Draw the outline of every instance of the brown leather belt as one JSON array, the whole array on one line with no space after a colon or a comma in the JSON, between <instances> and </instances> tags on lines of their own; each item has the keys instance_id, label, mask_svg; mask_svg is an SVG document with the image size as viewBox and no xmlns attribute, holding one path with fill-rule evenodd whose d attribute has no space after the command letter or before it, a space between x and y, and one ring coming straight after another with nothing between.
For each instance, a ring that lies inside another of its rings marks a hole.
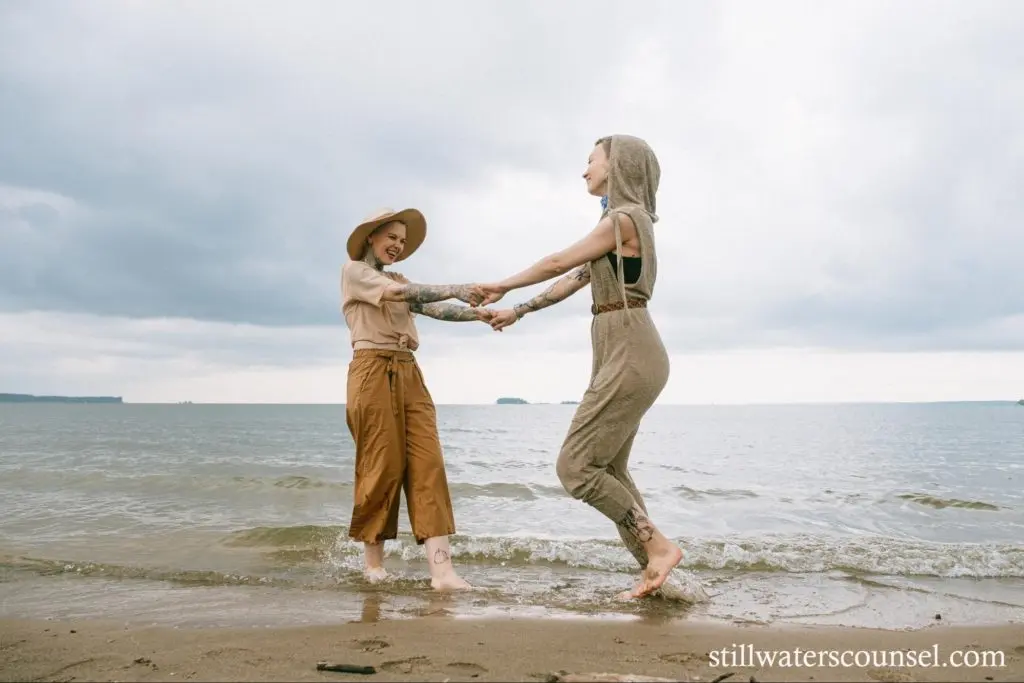
<instances>
[{"instance_id":1,"label":"brown leather belt","mask_svg":"<svg viewBox=\"0 0 1024 683\"><path fill-rule=\"evenodd\" d=\"M615 302L591 306L591 311L593 315L624 309L623 302L620 300ZM647 300L635 299L628 299L628 308L647 308Z\"/></svg>"}]
</instances>

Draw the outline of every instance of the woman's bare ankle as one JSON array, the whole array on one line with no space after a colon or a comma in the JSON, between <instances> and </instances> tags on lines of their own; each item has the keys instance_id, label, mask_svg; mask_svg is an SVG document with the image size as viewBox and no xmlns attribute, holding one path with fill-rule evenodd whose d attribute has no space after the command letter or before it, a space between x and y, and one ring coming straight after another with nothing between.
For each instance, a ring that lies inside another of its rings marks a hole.
<instances>
[{"instance_id":1,"label":"woman's bare ankle","mask_svg":"<svg viewBox=\"0 0 1024 683\"><path fill-rule=\"evenodd\" d=\"M643 571L644 579L643 583L634 594L638 598L650 594L660 589L674 569L683 560L683 551L678 545L659 533L655 535L645 547L649 558L648 567Z\"/></svg>"},{"instance_id":2,"label":"woman's bare ankle","mask_svg":"<svg viewBox=\"0 0 1024 683\"><path fill-rule=\"evenodd\" d=\"M632 591L633 597L642 597L658 590L664 583L670 573L682 560L683 554L681 548L665 536L650 519L645 511L638 505L634 504L624 517L621 523L643 547L648 557L647 567L643 571L643 580Z\"/></svg>"},{"instance_id":3,"label":"woman's bare ankle","mask_svg":"<svg viewBox=\"0 0 1024 683\"><path fill-rule=\"evenodd\" d=\"M431 585L436 590L461 590L471 588L470 584L460 577L456 571L452 562L449 540L447 536L427 538L424 543L431 579Z\"/></svg>"},{"instance_id":4,"label":"woman's bare ankle","mask_svg":"<svg viewBox=\"0 0 1024 683\"><path fill-rule=\"evenodd\" d=\"M373 572L384 571L383 563L384 553L384 546L383 542L375 543L364 542L364 570L367 572Z\"/></svg>"}]
</instances>

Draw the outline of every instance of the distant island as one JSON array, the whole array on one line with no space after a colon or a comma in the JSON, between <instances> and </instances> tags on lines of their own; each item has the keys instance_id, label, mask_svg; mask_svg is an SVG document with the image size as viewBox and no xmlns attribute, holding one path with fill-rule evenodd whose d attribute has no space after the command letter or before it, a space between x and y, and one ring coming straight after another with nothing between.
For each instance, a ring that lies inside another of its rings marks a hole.
<instances>
[{"instance_id":1,"label":"distant island","mask_svg":"<svg viewBox=\"0 0 1024 683\"><path fill-rule=\"evenodd\" d=\"M530 403L524 399L516 397L501 397L495 402L500 405L530 405ZM565 401L561 401L559 405L578 405L580 401L572 400ZM538 403L532 405L549 405L545 403Z\"/></svg>"},{"instance_id":2,"label":"distant island","mask_svg":"<svg viewBox=\"0 0 1024 683\"><path fill-rule=\"evenodd\" d=\"M1024 399L1020 399L1017 403L1019 405L1024 406Z\"/></svg>"},{"instance_id":3,"label":"distant island","mask_svg":"<svg viewBox=\"0 0 1024 683\"><path fill-rule=\"evenodd\" d=\"M85 396L81 397L61 396L41 396L21 394L0 393L0 403L56 403L123 404L123 397L107 397L101 396L93 397Z\"/></svg>"}]
</instances>

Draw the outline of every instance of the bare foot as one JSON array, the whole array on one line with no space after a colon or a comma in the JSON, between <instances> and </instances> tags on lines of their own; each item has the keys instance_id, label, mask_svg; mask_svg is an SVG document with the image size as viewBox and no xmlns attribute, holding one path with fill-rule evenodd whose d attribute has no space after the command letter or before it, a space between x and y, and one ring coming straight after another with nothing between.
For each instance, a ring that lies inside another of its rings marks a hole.
<instances>
[{"instance_id":1,"label":"bare foot","mask_svg":"<svg viewBox=\"0 0 1024 683\"><path fill-rule=\"evenodd\" d=\"M641 590L643 586L643 582L641 581L635 585L633 589L627 590L621 592L616 596L616 600L621 601L626 601L630 600L635 599L637 593Z\"/></svg>"},{"instance_id":2,"label":"bare foot","mask_svg":"<svg viewBox=\"0 0 1024 683\"><path fill-rule=\"evenodd\" d=\"M644 572L644 580L633 592L634 597L644 597L658 590L668 578L671 572L683 559L683 552L676 544L666 540L664 544L656 548L648 550L649 563Z\"/></svg>"},{"instance_id":3,"label":"bare foot","mask_svg":"<svg viewBox=\"0 0 1024 683\"><path fill-rule=\"evenodd\" d=\"M452 591L469 590L473 588L469 583L460 577L453 571L431 579L431 585L434 590L441 591Z\"/></svg>"},{"instance_id":4,"label":"bare foot","mask_svg":"<svg viewBox=\"0 0 1024 683\"><path fill-rule=\"evenodd\" d=\"M384 567L368 567L364 569L364 576L368 582L374 584L379 583L389 578L389 575Z\"/></svg>"}]
</instances>

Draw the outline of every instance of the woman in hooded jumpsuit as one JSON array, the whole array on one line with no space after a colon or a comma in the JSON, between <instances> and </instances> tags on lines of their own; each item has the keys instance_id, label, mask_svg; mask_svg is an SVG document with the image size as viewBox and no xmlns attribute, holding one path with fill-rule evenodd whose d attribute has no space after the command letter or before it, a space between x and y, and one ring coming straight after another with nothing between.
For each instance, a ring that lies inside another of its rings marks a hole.
<instances>
[{"instance_id":1,"label":"woman in hooded jumpsuit","mask_svg":"<svg viewBox=\"0 0 1024 683\"><path fill-rule=\"evenodd\" d=\"M528 314L557 303L590 284L592 295L592 371L589 385L575 413L557 461L557 474L567 493L595 508L614 522L623 541L642 569L641 581L622 597L642 597L659 590L683 556L682 550L662 534L650 518L641 495L628 472L629 453L643 417L666 386L669 376L669 357L647 307L653 295L658 270L653 225L657 221L656 198L661 166L647 142L633 136L615 135L597 140L583 175L589 194L604 197L604 212L594 231L568 248L544 258L522 272L496 283L481 285L489 305L510 291L565 275L537 297L496 313L490 325L498 331Z\"/></svg>"}]
</instances>

